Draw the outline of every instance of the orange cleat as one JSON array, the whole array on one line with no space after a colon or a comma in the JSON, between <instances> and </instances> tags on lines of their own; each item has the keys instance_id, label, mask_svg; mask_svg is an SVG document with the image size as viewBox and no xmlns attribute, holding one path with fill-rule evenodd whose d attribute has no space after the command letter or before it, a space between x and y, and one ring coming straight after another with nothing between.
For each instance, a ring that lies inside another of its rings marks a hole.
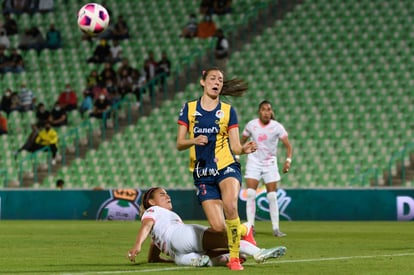
<instances>
[{"instance_id":1,"label":"orange cleat","mask_svg":"<svg viewBox=\"0 0 414 275\"><path fill-rule=\"evenodd\" d=\"M243 225L247 227L247 233L246 235L241 237L241 239L251 243L252 244L256 246L257 244L255 240L253 235L254 233L254 227L251 225L247 223L243 223Z\"/></svg>"},{"instance_id":2,"label":"orange cleat","mask_svg":"<svg viewBox=\"0 0 414 275\"><path fill-rule=\"evenodd\" d=\"M229 262L227 263L227 267L231 270L244 270L243 266L241 265L240 260L239 258L230 258Z\"/></svg>"}]
</instances>

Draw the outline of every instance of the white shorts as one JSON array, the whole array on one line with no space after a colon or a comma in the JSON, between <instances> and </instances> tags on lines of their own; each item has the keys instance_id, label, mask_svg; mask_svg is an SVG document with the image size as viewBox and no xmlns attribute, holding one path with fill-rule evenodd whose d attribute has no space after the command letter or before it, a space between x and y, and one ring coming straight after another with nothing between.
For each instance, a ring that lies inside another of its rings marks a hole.
<instances>
[{"instance_id":1,"label":"white shorts","mask_svg":"<svg viewBox=\"0 0 414 275\"><path fill-rule=\"evenodd\" d=\"M175 255L186 254L193 252L203 252L203 236L208 227L200 225L194 224L184 224L180 226L172 233L170 243L170 256L175 258Z\"/></svg>"},{"instance_id":2,"label":"white shorts","mask_svg":"<svg viewBox=\"0 0 414 275\"><path fill-rule=\"evenodd\" d=\"M278 182L282 179L281 178L278 168L277 160L276 158L272 158L272 159L263 163L256 162L249 159L248 160L246 166L245 178L255 179L258 181L263 180L265 184L273 182Z\"/></svg>"}]
</instances>

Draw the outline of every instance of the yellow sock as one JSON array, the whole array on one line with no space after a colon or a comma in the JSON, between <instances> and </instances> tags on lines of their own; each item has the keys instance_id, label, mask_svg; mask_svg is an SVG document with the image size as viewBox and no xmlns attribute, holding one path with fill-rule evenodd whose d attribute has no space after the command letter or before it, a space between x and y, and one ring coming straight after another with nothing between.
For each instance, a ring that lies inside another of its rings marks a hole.
<instances>
[{"instance_id":1,"label":"yellow sock","mask_svg":"<svg viewBox=\"0 0 414 275\"><path fill-rule=\"evenodd\" d=\"M246 235L247 233L248 228L243 224L240 224L240 229L241 235L240 233L241 237L242 237Z\"/></svg>"},{"instance_id":2,"label":"yellow sock","mask_svg":"<svg viewBox=\"0 0 414 275\"><path fill-rule=\"evenodd\" d=\"M228 246L230 254L230 258L239 258L240 247L241 229L240 219L238 218L236 219L230 220L226 220L227 232L228 242Z\"/></svg>"}]
</instances>

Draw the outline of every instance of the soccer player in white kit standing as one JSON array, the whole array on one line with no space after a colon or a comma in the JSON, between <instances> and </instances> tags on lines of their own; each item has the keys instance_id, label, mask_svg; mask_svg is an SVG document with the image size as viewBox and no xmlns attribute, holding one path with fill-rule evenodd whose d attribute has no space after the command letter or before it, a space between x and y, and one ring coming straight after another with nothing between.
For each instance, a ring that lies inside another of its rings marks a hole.
<instances>
[{"instance_id":1,"label":"soccer player in white kit standing","mask_svg":"<svg viewBox=\"0 0 414 275\"><path fill-rule=\"evenodd\" d=\"M245 175L247 190L246 213L248 223L254 226L256 207L256 190L262 178L266 186L267 196L273 232L274 236L282 237L287 235L279 230L279 210L276 191L278 182L280 182L281 178L278 168L277 157L277 148L279 140L283 143L286 149L286 158L283 169L283 173L287 173L290 168L292 160L292 147L288 139L288 134L282 124L274 120L274 115L270 101L264 100L259 105L259 117L248 122L242 134L241 144L243 144L250 139L256 142L257 146L257 151L248 155L247 160Z\"/></svg>"}]
</instances>

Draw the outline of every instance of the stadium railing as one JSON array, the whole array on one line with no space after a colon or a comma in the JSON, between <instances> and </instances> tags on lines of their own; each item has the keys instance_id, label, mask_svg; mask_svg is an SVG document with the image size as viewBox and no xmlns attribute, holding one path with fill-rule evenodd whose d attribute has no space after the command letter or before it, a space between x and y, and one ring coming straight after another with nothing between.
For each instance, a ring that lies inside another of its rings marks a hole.
<instances>
[{"instance_id":1,"label":"stadium railing","mask_svg":"<svg viewBox=\"0 0 414 275\"><path fill-rule=\"evenodd\" d=\"M23 182L24 164L27 162L31 162L32 166L33 176L34 182L38 182L38 170L39 166L38 161L38 155L44 152L48 153L47 154L47 174L50 175L51 173L51 158L52 154L51 150L49 146L46 146L28 155L19 162L19 172L18 170L19 178L19 186L22 187Z\"/></svg>"},{"instance_id":2,"label":"stadium railing","mask_svg":"<svg viewBox=\"0 0 414 275\"><path fill-rule=\"evenodd\" d=\"M414 142L413 142L406 144L400 151L396 151L391 157L389 161L388 173L388 177L387 182L389 186L393 186L393 180L396 179L400 179L403 186L406 182L406 167L407 165L405 161L406 159L410 160L409 158L409 154L413 152L414 152ZM397 171L394 176L393 170L396 169Z\"/></svg>"}]
</instances>

